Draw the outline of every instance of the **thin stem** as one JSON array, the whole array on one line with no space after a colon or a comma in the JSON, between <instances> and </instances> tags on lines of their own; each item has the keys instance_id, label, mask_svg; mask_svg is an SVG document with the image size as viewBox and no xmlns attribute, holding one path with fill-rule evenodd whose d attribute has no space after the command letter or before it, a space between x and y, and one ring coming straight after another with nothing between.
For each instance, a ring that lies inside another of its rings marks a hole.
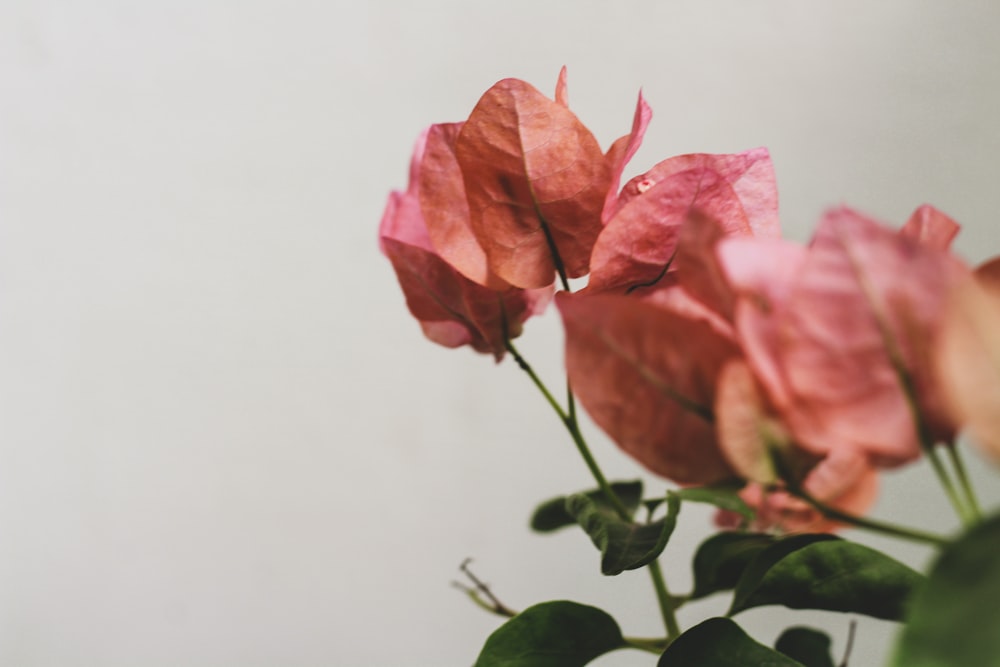
<instances>
[{"instance_id":1,"label":"thin stem","mask_svg":"<svg viewBox=\"0 0 1000 667\"><path fill-rule=\"evenodd\" d=\"M657 596L659 606L669 641L677 638L681 633L674 611L676 606L674 599L670 595L658 561L654 560L648 566Z\"/></svg>"},{"instance_id":2,"label":"thin stem","mask_svg":"<svg viewBox=\"0 0 1000 667\"><path fill-rule=\"evenodd\" d=\"M509 339L505 339L505 347L512 356L518 365L529 377L542 394L553 409L559 416L561 421L566 422L567 416L560 405L542 381L537 375L532 368L520 354Z\"/></svg>"},{"instance_id":3,"label":"thin stem","mask_svg":"<svg viewBox=\"0 0 1000 667\"><path fill-rule=\"evenodd\" d=\"M509 339L505 339L505 346L521 369L525 371L559 417L564 425L607 501L623 521L632 522L631 514L611 487L593 456L581 432L576 417L575 404L571 388L567 382L569 412L564 411L538 376ZM658 562L654 561L648 565L669 640L679 636L680 631L674 612L676 605L668 590Z\"/></svg>"},{"instance_id":4,"label":"thin stem","mask_svg":"<svg viewBox=\"0 0 1000 667\"><path fill-rule=\"evenodd\" d=\"M524 358L520 354L509 339L505 343L506 348L518 364L520 368L526 372L557 414L569 433L574 443L603 494L622 520L631 521L631 517L627 509L611 488L591 453L579 429L575 416L575 410L572 418L558 403L545 385Z\"/></svg>"},{"instance_id":5,"label":"thin stem","mask_svg":"<svg viewBox=\"0 0 1000 667\"><path fill-rule=\"evenodd\" d=\"M949 457L954 468L974 520L978 521L982 519L982 510L976 495L960 452L954 443L949 443L947 446Z\"/></svg>"},{"instance_id":6,"label":"thin stem","mask_svg":"<svg viewBox=\"0 0 1000 667\"><path fill-rule=\"evenodd\" d=\"M966 505L959 496L953 481L945 468L935 447L925 447L925 452L945 492L960 518L963 524L967 526L974 522L975 518L973 510Z\"/></svg>"},{"instance_id":7,"label":"thin stem","mask_svg":"<svg viewBox=\"0 0 1000 667\"><path fill-rule=\"evenodd\" d=\"M623 638L627 647L633 648L649 652L658 655L662 654L668 643L664 638L650 638L626 637Z\"/></svg>"},{"instance_id":8,"label":"thin stem","mask_svg":"<svg viewBox=\"0 0 1000 667\"><path fill-rule=\"evenodd\" d=\"M939 547L947 545L950 541L945 537L917 529L904 527L889 523L848 514L822 503L800 489L793 489L789 486L789 491L811 505L827 518L860 528L879 533Z\"/></svg>"}]
</instances>

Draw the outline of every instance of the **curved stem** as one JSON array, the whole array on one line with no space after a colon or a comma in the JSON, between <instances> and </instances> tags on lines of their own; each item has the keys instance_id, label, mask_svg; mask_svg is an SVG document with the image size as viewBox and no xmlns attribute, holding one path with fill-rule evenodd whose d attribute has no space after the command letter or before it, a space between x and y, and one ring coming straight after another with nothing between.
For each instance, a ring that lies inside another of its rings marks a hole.
<instances>
[{"instance_id":1,"label":"curved stem","mask_svg":"<svg viewBox=\"0 0 1000 667\"><path fill-rule=\"evenodd\" d=\"M654 560L648 566L657 596L659 606L665 627L667 631L667 637L668 641L674 640L681 634L675 613L676 603L669 593L658 561Z\"/></svg>"},{"instance_id":2,"label":"curved stem","mask_svg":"<svg viewBox=\"0 0 1000 667\"><path fill-rule=\"evenodd\" d=\"M573 441L604 496L622 520L631 521L630 513L612 489L596 462L579 429L574 408L572 415L568 414L555 399L552 394L515 347L509 339L505 343L506 348L518 364L521 369L525 371L559 417L569 433Z\"/></svg>"},{"instance_id":3,"label":"curved stem","mask_svg":"<svg viewBox=\"0 0 1000 667\"><path fill-rule=\"evenodd\" d=\"M669 642L662 638L649 638L627 637L623 637L626 647L634 648L652 653L658 655L662 654Z\"/></svg>"},{"instance_id":4,"label":"curved stem","mask_svg":"<svg viewBox=\"0 0 1000 667\"><path fill-rule=\"evenodd\" d=\"M953 481L944 466L935 448L932 444L930 447L925 447L925 452L945 492L964 525L968 526L974 521L974 517L970 508L969 509L959 496Z\"/></svg>"},{"instance_id":5,"label":"curved stem","mask_svg":"<svg viewBox=\"0 0 1000 667\"><path fill-rule=\"evenodd\" d=\"M576 416L575 403L571 388L567 381L569 411L564 411L545 385L509 339L505 339L505 346L521 369L526 372L563 423L602 493L621 520L632 523L632 517L628 510L611 487L593 456L580 430ZM670 595L658 563L654 561L647 566L656 592L660 610L668 636L668 640L675 638L681 633L674 612L676 605Z\"/></svg>"},{"instance_id":6,"label":"curved stem","mask_svg":"<svg viewBox=\"0 0 1000 667\"><path fill-rule=\"evenodd\" d=\"M822 503L800 489L794 489L789 487L789 491L809 504L821 513L824 517L856 527L883 534L912 541L940 547L947 545L950 541L942 536L917 529L904 527L889 523L848 514Z\"/></svg>"},{"instance_id":7,"label":"curved stem","mask_svg":"<svg viewBox=\"0 0 1000 667\"><path fill-rule=\"evenodd\" d=\"M982 517L982 511L976 495L967 472L967 469L958 450L957 446L953 443L949 443L947 447L950 460L955 471L960 485L968 504L967 506L971 513L973 521L979 521Z\"/></svg>"}]
</instances>

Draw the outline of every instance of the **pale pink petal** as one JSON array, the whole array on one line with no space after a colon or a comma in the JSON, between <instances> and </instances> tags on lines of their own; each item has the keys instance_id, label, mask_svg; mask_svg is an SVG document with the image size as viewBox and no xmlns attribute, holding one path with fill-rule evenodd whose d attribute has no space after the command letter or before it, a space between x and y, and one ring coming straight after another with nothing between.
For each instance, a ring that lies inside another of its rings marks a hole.
<instances>
[{"instance_id":1,"label":"pale pink petal","mask_svg":"<svg viewBox=\"0 0 1000 667\"><path fill-rule=\"evenodd\" d=\"M625 167L638 150L652 117L652 109L646 102L640 90L634 115L632 128L629 134L621 137L613 143L606 154L606 158L611 170L611 182L604 204L601 218L603 223L607 224L617 207L618 193L620 183Z\"/></svg>"},{"instance_id":2,"label":"pale pink petal","mask_svg":"<svg viewBox=\"0 0 1000 667\"><path fill-rule=\"evenodd\" d=\"M690 154L671 157L659 163L647 172L630 180L623 188L615 205L610 211L605 207L604 220L609 220L631 201L642 196L658 183L673 174L694 169L707 169L715 172L733 188L744 214L734 219L719 219L728 234L743 233L761 237L775 238L780 236L780 221L778 215L778 198L776 182L772 161L766 148L757 148L734 154Z\"/></svg>"},{"instance_id":3,"label":"pale pink petal","mask_svg":"<svg viewBox=\"0 0 1000 667\"><path fill-rule=\"evenodd\" d=\"M713 483L729 478L734 474L718 449L712 413L717 376L723 365L738 353L735 345L702 321L688 319L662 307L629 297L613 295L571 295L563 292L556 295L556 302L562 315L566 333L566 366L571 385L590 416L622 449L652 471L681 483Z\"/></svg>"},{"instance_id":4,"label":"pale pink petal","mask_svg":"<svg viewBox=\"0 0 1000 667\"><path fill-rule=\"evenodd\" d=\"M490 270L508 283L522 288L541 288L554 282L556 270L550 245L555 245L568 277L579 277L588 273L591 250L602 227L600 216L611 175L596 139L568 108L549 99L523 81L506 78L485 93L462 128L454 147L462 171L469 208L471 229L485 253Z\"/></svg>"},{"instance_id":5,"label":"pale pink petal","mask_svg":"<svg viewBox=\"0 0 1000 667\"><path fill-rule=\"evenodd\" d=\"M945 313L937 360L942 386L949 406L959 423L969 431L976 442L996 460L1000 462L1000 289L996 279L1000 263L995 260L986 267L977 271L976 279L969 278L953 290Z\"/></svg>"},{"instance_id":6,"label":"pale pink petal","mask_svg":"<svg viewBox=\"0 0 1000 667\"><path fill-rule=\"evenodd\" d=\"M929 246L942 250L949 249L953 240L960 230L960 226L951 218L932 206L926 204L919 207L900 230L901 234Z\"/></svg>"},{"instance_id":7,"label":"pale pink petal","mask_svg":"<svg viewBox=\"0 0 1000 667\"><path fill-rule=\"evenodd\" d=\"M567 69L565 65L560 70L557 81L554 98L555 102L563 106L568 108L569 104L568 99L567 76Z\"/></svg>"},{"instance_id":8,"label":"pale pink petal","mask_svg":"<svg viewBox=\"0 0 1000 667\"><path fill-rule=\"evenodd\" d=\"M603 229L594 247L591 262L592 271L588 287L589 291L622 291L655 284L663 278L676 252L681 225L694 213L719 221L725 231L738 230L748 233L749 227L741 205L730 184L717 173L709 169L699 168L671 174L658 182L641 196L631 199Z\"/></svg>"},{"instance_id":9,"label":"pale pink petal","mask_svg":"<svg viewBox=\"0 0 1000 667\"><path fill-rule=\"evenodd\" d=\"M831 211L823 220L777 327L783 373L796 404L796 412L785 416L801 444L823 454L847 443L855 444L884 465L897 465L918 457L921 451L911 400L924 421L923 427L936 439L949 439L952 427L944 413L931 370L930 355L945 296L963 270L949 255L894 232L847 208Z\"/></svg>"},{"instance_id":10,"label":"pale pink petal","mask_svg":"<svg viewBox=\"0 0 1000 667\"><path fill-rule=\"evenodd\" d=\"M738 298L734 319L740 341L748 362L770 399L779 411L790 409L792 399L780 360L782 352L778 326L784 305L788 300L807 255L806 248L787 240L735 236L722 239L717 246L717 254L724 273Z\"/></svg>"},{"instance_id":11,"label":"pale pink petal","mask_svg":"<svg viewBox=\"0 0 1000 667\"><path fill-rule=\"evenodd\" d=\"M739 476L745 480L768 484L778 481L778 475L772 459L772 450L786 445L787 437L776 423L765 414L764 399L761 395L749 366L742 360L737 359L727 363L720 373L716 397L715 409L718 439L723 452L727 460Z\"/></svg>"}]
</instances>

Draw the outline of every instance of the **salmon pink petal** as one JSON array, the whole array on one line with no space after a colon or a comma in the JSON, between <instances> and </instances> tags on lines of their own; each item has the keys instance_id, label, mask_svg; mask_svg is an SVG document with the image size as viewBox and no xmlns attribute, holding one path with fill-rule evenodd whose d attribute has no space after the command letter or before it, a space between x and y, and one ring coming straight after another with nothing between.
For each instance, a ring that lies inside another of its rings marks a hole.
<instances>
[{"instance_id":1,"label":"salmon pink petal","mask_svg":"<svg viewBox=\"0 0 1000 667\"><path fill-rule=\"evenodd\" d=\"M715 437L713 407L716 382L721 367L738 353L735 344L703 321L691 320L656 305L618 295L572 295L561 292L555 296L566 330L566 366L570 382L590 416L622 449L652 471L681 483L712 483L733 477L733 472L719 450Z\"/></svg>"},{"instance_id":2,"label":"salmon pink petal","mask_svg":"<svg viewBox=\"0 0 1000 667\"><path fill-rule=\"evenodd\" d=\"M819 462L805 478L804 487L811 496L826 505L845 513L856 516L863 515L873 504L878 492L878 473L860 457L851 461L835 460L831 457ZM756 513L755 519L749 527L750 530L778 532L782 534L801 533L832 532L843 527L841 523L826 518L811 505L780 487L770 487L757 483L750 483L741 491L740 496ZM722 527L735 527L739 522L732 512L718 512L715 522Z\"/></svg>"},{"instance_id":3,"label":"salmon pink petal","mask_svg":"<svg viewBox=\"0 0 1000 667\"><path fill-rule=\"evenodd\" d=\"M555 102L563 106L568 108L569 104L568 99L567 76L567 69L564 65L560 70L556 86L554 98Z\"/></svg>"},{"instance_id":4,"label":"salmon pink petal","mask_svg":"<svg viewBox=\"0 0 1000 667\"><path fill-rule=\"evenodd\" d=\"M489 269L506 282L522 288L539 288L552 284L557 269L551 248L555 248L569 278L587 274L592 247L601 229L601 212L610 181L610 172L596 139L568 108L544 96L524 81L504 79L485 93L462 128L454 147L462 171L470 215L470 227L485 253Z\"/></svg>"},{"instance_id":5,"label":"salmon pink petal","mask_svg":"<svg viewBox=\"0 0 1000 667\"><path fill-rule=\"evenodd\" d=\"M792 401L780 361L781 353L779 330L780 313L795 284L795 279L807 257L806 249L800 245L783 239L761 239L750 237L727 237L718 243L717 255L728 282L738 297L734 319L741 345L751 368L779 412L788 409Z\"/></svg>"},{"instance_id":6,"label":"salmon pink petal","mask_svg":"<svg viewBox=\"0 0 1000 667\"><path fill-rule=\"evenodd\" d=\"M393 265L412 315L418 320L429 338L445 346L452 347L468 344L478 351L493 354L498 362L505 354L505 336L516 337L520 332L523 321L543 307L548 298L546 290L528 291L513 289L497 292L472 282L460 274L433 252L392 239L383 237L382 242L385 253Z\"/></svg>"},{"instance_id":7,"label":"salmon pink petal","mask_svg":"<svg viewBox=\"0 0 1000 667\"><path fill-rule=\"evenodd\" d=\"M929 246L942 250L949 249L953 240L960 230L960 226L951 218L932 206L928 205L921 205L911 216L900 231L901 234Z\"/></svg>"},{"instance_id":8,"label":"salmon pink petal","mask_svg":"<svg viewBox=\"0 0 1000 667\"><path fill-rule=\"evenodd\" d=\"M644 135L652 117L652 110L643 97L640 90L633 120L631 132L615 141L605 155L611 171L611 181L602 212L602 222L606 223L611 217L617 207L618 191L622 175L625 167L638 150L642 142Z\"/></svg>"},{"instance_id":9,"label":"salmon pink petal","mask_svg":"<svg viewBox=\"0 0 1000 667\"><path fill-rule=\"evenodd\" d=\"M656 284L666 273L676 252L681 226L691 214L697 214L720 221L724 228L737 228L747 234L749 227L738 198L729 183L716 172L706 168L698 168L671 174L658 182L640 196L631 199L604 228L594 247L591 262L592 272L588 286L589 291L623 291Z\"/></svg>"},{"instance_id":10,"label":"salmon pink petal","mask_svg":"<svg viewBox=\"0 0 1000 667\"><path fill-rule=\"evenodd\" d=\"M462 123L434 124L425 132L423 152L415 170L411 170L412 183L418 186L420 207L432 245L442 258L470 280L497 290L505 289L510 286L490 271L486 259L486 255L472 231L463 177L455 152L455 144L462 127Z\"/></svg>"},{"instance_id":11,"label":"salmon pink petal","mask_svg":"<svg viewBox=\"0 0 1000 667\"><path fill-rule=\"evenodd\" d=\"M996 281L1000 268L1000 262L995 260L976 271L975 279L970 277L953 290L946 310L937 359L939 372L948 405L959 422L968 429L975 441L996 460L1000 462L1000 282Z\"/></svg>"},{"instance_id":12,"label":"salmon pink petal","mask_svg":"<svg viewBox=\"0 0 1000 667\"><path fill-rule=\"evenodd\" d=\"M382 239L389 238L430 251L433 247L422 215L417 194L420 169L430 128L422 131L416 142L410 164L410 178L407 192L394 191L390 195L380 223L379 231L380 247L384 251Z\"/></svg>"},{"instance_id":13,"label":"salmon pink petal","mask_svg":"<svg viewBox=\"0 0 1000 667\"><path fill-rule=\"evenodd\" d=\"M797 403L797 412L789 418L798 440L818 453L826 453L845 443L856 443L883 465L898 465L920 455L919 430L926 430L931 439L950 439L952 427L943 410L929 361L946 294L964 270L950 255L896 233L847 208L832 211L823 219L781 318L779 340L784 376ZM912 401L924 424L914 424Z\"/></svg>"},{"instance_id":14,"label":"salmon pink petal","mask_svg":"<svg viewBox=\"0 0 1000 667\"><path fill-rule=\"evenodd\" d=\"M609 220L632 200L643 195L658 183L673 174L693 169L707 169L715 172L732 187L740 203L744 215L731 221L726 219L720 220L728 234L748 233L755 236L771 238L780 236L780 223L778 215L778 198L775 174L769 153L766 148L757 148L734 154L690 154L671 157L659 163L646 173L632 179L624 186L614 209L606 212L605 219Z\"/></svg>"},{"instance_id":15,"label":"salmon pink petal","mask_svg":"<svg viewBox=\"0 0 1000 667\"><path fill-rule=\"evenodd\" d=\"M768 418L765 411L764 401L749 366L743 360L735 359L726 364L720 374L717 391L715 409L718 437L725 457L740 477L746 480L769 485L778 481L778 473L775 469L771 451L787 445L787 436L776 422Z\"/></svg>"},{"instance_id":16,"label":"salmon pink petal","mask_svg":"<svg viewBox=\"0 0 1000 667\"><path fill-rule=\"evenodd\" d=\"M735 302L735 294L720 262L716 249L718 244L725 236L725 231L717 221L696 211L689 215L681 227L677 252L671 268L676 270L679 284L693 297L700 301L727 321L732 322Z\"/></svg>"}]
</instances>

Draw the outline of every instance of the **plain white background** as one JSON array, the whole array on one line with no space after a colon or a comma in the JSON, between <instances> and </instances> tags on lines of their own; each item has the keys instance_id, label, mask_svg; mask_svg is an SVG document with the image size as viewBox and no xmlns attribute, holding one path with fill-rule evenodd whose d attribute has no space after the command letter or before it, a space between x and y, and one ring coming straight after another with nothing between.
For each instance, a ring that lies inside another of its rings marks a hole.
<instances>
[{"instance_id":1,"label":"plain white background","mask_svg":"<svg viewBox=\"0 0 1000 667\"><path fill-rule=\"evenodd\" d=\"M826 206L848 203L898 225L922 202L934 203L966 226L957 247L972 262L998 252L1000 120L1000 10L994 2L883 1L505 2L27 1L0 1L0 664L22 666L469 665L497 622L449 586L465 556L510 607L563 597L603 606L634 636L660 632L651 589L643 572L602 579L596 555L583 535L532 536L525 523L537 500L591 486L586 471L554 417L513 364L430 345L407 314L390 266L376 251L376 229L388 189L404 187L411 143L425 124L464 118L493 81L515 75L550 93L561 65L569 66L570 103L605 146L629 129L636 93L642 87L655 116L632 173L672 154L769 147L777 168L785 233L803 241ZM924 465L888 476L876 515L949 531L956 524ZM738 617L760 641L771 642L783 626L804 620L825 626L842 653L848 617L765 608ZM710 513L686 509L663 564L675 592L688 588L690 552L708 533ZM521 347L550 382L560 384L560 331L552 313L530 324ZM895 626L861 618L853 666L880 665ZM595 453L613 478L643 474L588 424ZM996 472L971 455L980 492L992 507L1000 500ZM927 551L850 533L920 567ZM721 598L684 611L685 625L724 609ZM596 664L649 665L644 653L619 653Z\"/></svg>"}]
</instances>

